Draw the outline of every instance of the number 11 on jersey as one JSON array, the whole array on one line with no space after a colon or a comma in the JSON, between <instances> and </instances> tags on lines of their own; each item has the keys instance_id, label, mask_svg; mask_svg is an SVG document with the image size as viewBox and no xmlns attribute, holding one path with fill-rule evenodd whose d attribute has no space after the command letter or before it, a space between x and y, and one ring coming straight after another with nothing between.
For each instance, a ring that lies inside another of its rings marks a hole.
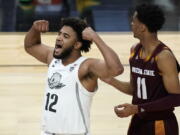
<instances>
[{"instance_id":1,"label":"number 11 on jersey","mask_svg":"<svg viewBox=\"0 0 180 135\"><path fill-rule=\"evenodd\" d=\"M137 97L141 99L147 99L147 92L145 78L138 77L137 80Z\"/></svg>"}]
</instances>

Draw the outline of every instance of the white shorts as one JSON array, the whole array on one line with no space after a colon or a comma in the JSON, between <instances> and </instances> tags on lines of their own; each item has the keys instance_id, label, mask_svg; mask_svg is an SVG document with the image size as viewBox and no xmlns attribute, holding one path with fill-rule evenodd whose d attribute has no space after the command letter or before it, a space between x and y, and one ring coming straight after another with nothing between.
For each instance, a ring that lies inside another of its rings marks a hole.
<instances>
[{"instance_id":1,"label":"white shorts","mask_svg":"<svg viewBox=\"0 0 180 135\"><path fill-rule=\"evenodd\" d=\"M59 134L46 132L42 131L41 134L42 135L86 135L84 134Z\"/></svg>"}]
</instances>

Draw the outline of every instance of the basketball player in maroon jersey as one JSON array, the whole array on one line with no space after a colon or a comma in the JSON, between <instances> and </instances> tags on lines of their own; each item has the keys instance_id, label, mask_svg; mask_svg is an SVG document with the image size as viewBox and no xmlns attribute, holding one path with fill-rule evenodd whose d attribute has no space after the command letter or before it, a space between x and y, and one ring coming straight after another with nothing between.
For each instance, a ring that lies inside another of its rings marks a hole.
<instances>
[{"instance_id":1,"label":"basketball player in maroon jersey","mask_svg":"<svg viewBox=\"0 0 180 135\"><path fill-rule=\"evenodd\" d=\"M142 4L144 5L137 6L133 16L132 24L132 30L135 38L137 38L141 41L139 43L131 48L131 56L129 60L131 73L130 82L124 82L114 79L116 78L103 80L113 86L119 90L125 93L133 96L132 104L123 104L119 105L114 108L115 112L118 117L127 117L133 115L130 126L129 125L128 135L178 135L178 124L175 116L173 112L175 106L180 106L180 85L178 77L178 73L180 69L179 65L175 57L170 49L158 39L157 35L157 31L161 29L165 21L164 15L162 11L158 6L154 5L150 5Z\"/></svg>"}]
</instances>

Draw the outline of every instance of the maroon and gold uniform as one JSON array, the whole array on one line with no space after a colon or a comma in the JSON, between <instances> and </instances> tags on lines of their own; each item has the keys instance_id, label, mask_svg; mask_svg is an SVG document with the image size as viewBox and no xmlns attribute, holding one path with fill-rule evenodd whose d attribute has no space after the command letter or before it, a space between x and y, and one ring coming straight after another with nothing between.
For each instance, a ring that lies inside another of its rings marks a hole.
<instances>
[{"instance_id":1,"label":"maroon and gold uniform","mask_svg":"<svg viewBox=\"0 0 180 135\"><path fill-rule=\"evenodd\" d=\"M153 52L152 55L143 60L141 57L142 49L142 45L140 44L136 45L134 52L132 52L129 62L130 62L131 76L132 83L133 87L133 98L132 103L138 105L150 103L155 101L158 99L167 97L170 95L165 88L161 74L160 70L158 69L157 62L157 55L162 51L165 49L171 51L167 46L162 43L160 43ZM128 135L178 135L178 126L176 118L173 112L174 108L169 106L161 108L162 106L157 104L157 108L159 108L155 111L150 111L148 109L141 107L139 109L140 113L134 115L132 119L128 133ZM177 61L177 68L179 72L180 67Z\"/></svg>"}]
</instances>

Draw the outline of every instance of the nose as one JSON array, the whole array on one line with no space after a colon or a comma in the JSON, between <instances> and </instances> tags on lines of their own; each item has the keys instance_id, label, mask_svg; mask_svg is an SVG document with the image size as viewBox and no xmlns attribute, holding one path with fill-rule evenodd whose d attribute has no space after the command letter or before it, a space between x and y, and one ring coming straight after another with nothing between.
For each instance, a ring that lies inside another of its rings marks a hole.
<instances>
[{"instance_id":1,"label":"nose","mask_svg":"<svg viewBox=\"0 0 180 135\"><path fill-rule=\"evenodd\" d=\"M62 34L57 35L57 39L56 37L57 40L62 40Z\"/></svg>"}]
</instances>

